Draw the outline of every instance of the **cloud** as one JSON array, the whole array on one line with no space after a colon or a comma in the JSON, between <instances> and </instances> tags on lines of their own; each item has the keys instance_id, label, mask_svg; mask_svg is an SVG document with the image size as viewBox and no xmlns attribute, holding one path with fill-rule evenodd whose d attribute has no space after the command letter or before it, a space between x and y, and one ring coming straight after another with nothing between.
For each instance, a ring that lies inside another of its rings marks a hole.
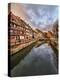
<instances>
[{"instance_id":1,"label":"cloud","mask_svg":"<svg viewBox=\"0 0 60 80\"><path fill-rule=\"evenodd\" d=\"M16 3L12 3L11 5L11 9L14 14L21 17L21 18L31 25L38 28L43 28L48 27L46 28L50 27L45 25L49 25L52 24L57 18L58 20L58 6L49 5L45 5L33 4L24 4Z\"/></svg>"},{"instance_id":2,"label":"cloud","mask_svg":"<svg viewBox=\"0 0 60 80\"><path fill-rule=\"evenodd\" d=\"M27 16L28 14L30 18L27 19L36 27L44 26L52 24L58 17L58 7L57 6L47 5L36 5L32 4L29 4L25 5Z\"/></svg>"}]
</instances>

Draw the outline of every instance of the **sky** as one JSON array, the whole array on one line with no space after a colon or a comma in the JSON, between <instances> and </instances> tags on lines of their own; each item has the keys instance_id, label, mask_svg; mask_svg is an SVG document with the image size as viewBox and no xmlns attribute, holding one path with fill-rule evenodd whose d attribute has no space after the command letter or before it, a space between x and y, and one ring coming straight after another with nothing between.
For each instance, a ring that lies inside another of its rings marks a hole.
<instances>
[{"instance_id":1,"label":"sky","mask_svg":"<svg viewBox=\"0 0 60 80\"><path fill-rule=\"evenodd\" d=\"M11 8L14 13L18 13L16 15L20 16L20 17L28 23L33 27L38 28L43 30L46 29L51 29L50 25L54 23L58 18L58 6L54 5L55 6L51 5L47 5L33 4L22 4L16 3L18 4L12 4L12 8Z\"/></svg>"}]
</instances>

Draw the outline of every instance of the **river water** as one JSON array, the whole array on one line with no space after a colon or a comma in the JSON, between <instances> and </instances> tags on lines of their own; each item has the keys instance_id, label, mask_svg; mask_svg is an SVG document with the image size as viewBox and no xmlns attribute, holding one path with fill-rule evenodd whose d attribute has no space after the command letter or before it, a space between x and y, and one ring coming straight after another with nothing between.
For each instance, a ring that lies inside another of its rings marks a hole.
<instances>
[{"instance_id":1,"label":"river water","mask_svg":"<svg viewBox=\"0 0 60 80\"><path fill-rule=\"evenodd\" d=\"M11 76L26 76L39 75L44 75L53 74L57 74L58 72L57 68L56 67L57 63L56 62L56 57L54 53L54 52L50 46L47 46L49 45L45 43L45 44L42 45L36 48L34 46L32 49L29 53L24 59L19 62L19 64L14 67L11 71Z\"/></svg>"}]
</instances>

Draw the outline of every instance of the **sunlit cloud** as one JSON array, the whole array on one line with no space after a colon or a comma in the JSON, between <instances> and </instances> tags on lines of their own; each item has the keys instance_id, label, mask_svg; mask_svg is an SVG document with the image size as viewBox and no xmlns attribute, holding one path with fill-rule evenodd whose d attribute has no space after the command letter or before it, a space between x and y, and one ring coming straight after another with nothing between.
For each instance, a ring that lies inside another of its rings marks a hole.
<instances>
[{"instance_id":1,"label":"sunlit cloud","mask_svg":"<svg viewBox=\"0 0 60 80\"><path fill-rule=\"evenodd\" d=\"M32 23L33 26L38 27L43 27L41 28L45 27L43 28L48 27L45 25L50 25L54 23L54 21L58 19L58 7L57 6L47 5L39 5L27 4L29 5L25 5L27 16L28 14L30 18L27 19Z\"/></svg>"},{"instance_id":2,"label":"sunlit cloud","mask_svg":"<svg viewBox=\"0 0 60 80\"><path fill-rule=\"evenodd\" d=\"M37 5L33 4L21 4L17 3L16 5L15 3L11 5L13 7L11 8L13 13L18 16L19 16L30 25L33 27L42 29L46 27L47 28L48 28L50 27L46 25L50 25L54 23L58 18L58 6L48 5L41 5L35 4Z\"/></svg>"}]
</instances>

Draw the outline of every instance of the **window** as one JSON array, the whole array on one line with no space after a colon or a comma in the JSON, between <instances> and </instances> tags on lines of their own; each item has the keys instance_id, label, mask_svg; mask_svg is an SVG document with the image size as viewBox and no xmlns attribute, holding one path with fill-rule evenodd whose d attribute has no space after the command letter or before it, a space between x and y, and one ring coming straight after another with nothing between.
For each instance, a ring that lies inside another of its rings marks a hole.
<instances>
[{"instance_id":1,"label":"window","mask_svg":"<svg viewBox=\"0 0 60 80\"><path fill-rule=\"evenodd\" d=\"M10 25L11 28L13 26L11 22Z\"/></svg>"},{"instance_id":2,"label":"window","mask_svg":"<svg viewBox=\"0 0 60 80\"><path fill-rule=\"evenodd\" d=\"M24 26L27 28L28 28L28 26Z\"/></svg>"},{"instance_id":3,"label":"window","mask_svg":"<svg viewBox=\"0 0 60 80\"><path fill-rule=\"evenodd\" d=\"M10 27L14 27L14 23L10 23Z\"/></svg>"},{"instance_id":4,"label":"window","mask_svg":"<svg viewBox=\"0 0 60 80\"><path fill-rule=\"evenodd\" d=\"M20 36L20 39L24 39L24 36Z\"/></svg>"},{"instance_id":5,"label":"window","mask_svg":"<svg viewBox=\"0 0 60 80\"><path fill-rule=\"evenodd\" d=\"M13 33L13 30L10 30L10 33Z\"/></svg>"},{"instance_id":6,"label":"window","mask_svg":"<svg viewBox=\"0 0 60 80\"><path fill-rule=\"evenodd\" d=\"M20 31L20 34L22 34L22 31Z\"/></svg>"},{"instance_id":7,"label":"window","mask_svg":"<svg viewBox=\"0 0 60 80\"><path fill-rule=\"evenodd\" d=\"M16 36L17 43L18 42L20 42L20 36Z\"/></svg>"},{"instance_id":8,"label":"window","mask_svg":"<svg viewBox=\"0 0 60 80\"><path fill-rule=\"evenodd\" d=\"M16 27L15 23L14 25L14 29Z\"/></svg>"}]
</instances>

